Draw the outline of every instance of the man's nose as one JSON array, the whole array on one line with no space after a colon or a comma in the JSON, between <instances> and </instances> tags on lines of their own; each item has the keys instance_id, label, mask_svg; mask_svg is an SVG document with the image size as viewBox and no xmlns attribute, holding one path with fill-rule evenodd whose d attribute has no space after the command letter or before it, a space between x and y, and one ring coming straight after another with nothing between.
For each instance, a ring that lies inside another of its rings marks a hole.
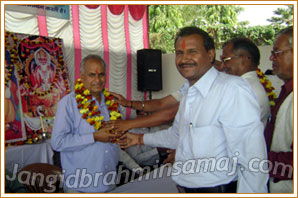
<instances>
[{"instance_id":1,"label":"man's nose","mask_svg":"<svg viewBox=\"0 0 298 198\"><path fill-rule=\"evenodd\" d=\"M188 61L190 58L190 57L189 53L184 53L182 57L182 62Z\"/></svg>"},{"instance_id":2,"label":"man's nose","mask_svg":"<svg viewBox=\"0 0 298 198\"><path fill-rule=\"evenodd\" d=\"M99 81L101 81L101 74L97 74L97 76L96 74L94 80L98 82Z\"/></svg>"}]
</instances>

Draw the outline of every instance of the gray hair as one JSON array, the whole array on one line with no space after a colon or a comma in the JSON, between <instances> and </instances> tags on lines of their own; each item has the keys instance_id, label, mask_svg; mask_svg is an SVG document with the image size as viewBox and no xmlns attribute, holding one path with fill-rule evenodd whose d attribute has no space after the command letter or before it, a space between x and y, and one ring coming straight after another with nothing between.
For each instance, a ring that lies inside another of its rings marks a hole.
<instances>
[{"instance_id":1,"label":"gray hair","mask_svg":"<svg viewBox=\"0 0 298 198\"><path fill-rule=\"evenodd\" d=\"M80 72L83 73L85 72L85 65L87 61L92 59L95 60L99 61L103 64L104 68L105 72L106 71L106 67L107 67L105 62L103 58L98 55L92 54L89 55L82 59L81 63L80 64Z\"/></svg>"},{"instance_id":2,"label":"gray hair","mask_svg":"<svg viewBox=\"0 0 298 198\"><path fill-rule=\"evenodd\" d=\"M284 35L288 36L288 43L289 47L293 50L293 26L290 26L280 31L277 35L278 38L279 36Z\"/></svg>"}]
</instances>

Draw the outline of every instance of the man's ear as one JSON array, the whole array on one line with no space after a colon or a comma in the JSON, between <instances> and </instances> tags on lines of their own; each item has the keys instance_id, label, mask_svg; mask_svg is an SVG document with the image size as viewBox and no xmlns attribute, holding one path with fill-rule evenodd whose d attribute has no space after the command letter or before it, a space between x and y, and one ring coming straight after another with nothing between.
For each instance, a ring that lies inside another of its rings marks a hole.
<instances>
[{"instance_id":1,"label":"man's ear","mask_svg":"<svg viewBox=\"0 0 298 198\"><path fill-rule=\"evenodd\" d=\"M80 79L82 79L84 75L81 71L80 74Z\"/></svg>"},{"instance_id":2,"label":"man's ear","mask_svg":"<svg viewBox=\"0 0 298 198\"><path fill-rule=\"evenodd\" d=\"M208 52L209 60L211 64L214 60L215 56L215 50L214 49L210 49Z\"/></svg>"}]
</instances>

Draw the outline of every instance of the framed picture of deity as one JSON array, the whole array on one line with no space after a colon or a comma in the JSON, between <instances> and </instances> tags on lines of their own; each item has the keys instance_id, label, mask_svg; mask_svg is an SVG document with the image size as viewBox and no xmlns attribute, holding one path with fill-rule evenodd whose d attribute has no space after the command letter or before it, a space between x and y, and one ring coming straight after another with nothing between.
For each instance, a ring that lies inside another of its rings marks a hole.
<instances>
[{"instance_id":1,"label":"framed picture of deity","mask_svg":"<svg viewBox=\"0 0 298 198\"><path fill-rule=\"evenodd\" d=\"M64 60L63 40L59 38L55 38L36 35L23 34L6 31L5 35L6 55L5 53L6 69L6 79L5 83L7 88L7 112L5 113L7 118L7 130L5 130L6 138L6 143L27 139L30 142L36 143L43 139L42 135L45 131L50 135L52 125L56 111L57 105L61 98L70 92L68 72L67 66ZM11 129L17 129L22 131L22 138L16 137ZM17 104L13 99L14 93L18 93ZM13 121L20 121L19 125ZM16 113L19 109L19 114Z\"/></svg>"}]
</instances>

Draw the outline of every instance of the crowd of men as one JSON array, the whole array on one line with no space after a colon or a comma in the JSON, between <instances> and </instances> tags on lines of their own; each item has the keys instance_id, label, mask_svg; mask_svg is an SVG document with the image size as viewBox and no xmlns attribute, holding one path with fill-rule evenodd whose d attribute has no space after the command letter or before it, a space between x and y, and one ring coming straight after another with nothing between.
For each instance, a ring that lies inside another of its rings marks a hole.
<instances>
[{"instance_id":1,"label":"crowd of men","mask_svg":"<svg viewBox=\"0 0 298 198\"><path fill-rule=\"evenodd\" d=\"M147 101L129 101L119 94L111 93L114 97L114 101L125 107L152 113L150 115L132 120L110 120L110 112L104 93L106 78L105 63L103 59L96 55L89 55L82 60L80 77L86 89L90 91L93 101L103 117L105 122L104 127L97 130L82 116L77 101L77 93L73 92L66 96L59 102L52 134L51 143L53 149L61 153L61 162L64 173L64 192L107 192L116 187L112 182L107 182L107 176L112 177L118 163L119 149L143 144L154 147L160 147L168 149L169 154L166 162L173 161L172 178L180 192L195 193L293 193L293 27L289 27L283 30L276 36L270 58L272 62L273 73L284 82L278 97L271 104L267 94L270 90L257 75L257 71L260 61L260 53L258 47L250 40L246 38L235 38L228 41L224 44L220 64L215 66L215 49L213 39L204 31L195 27L185 27L180 29L175 40L175 61L178 72L188 81L176 92L163 98ZM217 161L229 160L237 163L227 163L227 171L217 170L209 171L195 164L198 159L213 159ZM129 132L132 128L136 128L156 126L173 120L172 126L167 129L151 133L142 134ZM86 175L91 175L89 179L85 181Z\"/></svg>"}]
</instances>

